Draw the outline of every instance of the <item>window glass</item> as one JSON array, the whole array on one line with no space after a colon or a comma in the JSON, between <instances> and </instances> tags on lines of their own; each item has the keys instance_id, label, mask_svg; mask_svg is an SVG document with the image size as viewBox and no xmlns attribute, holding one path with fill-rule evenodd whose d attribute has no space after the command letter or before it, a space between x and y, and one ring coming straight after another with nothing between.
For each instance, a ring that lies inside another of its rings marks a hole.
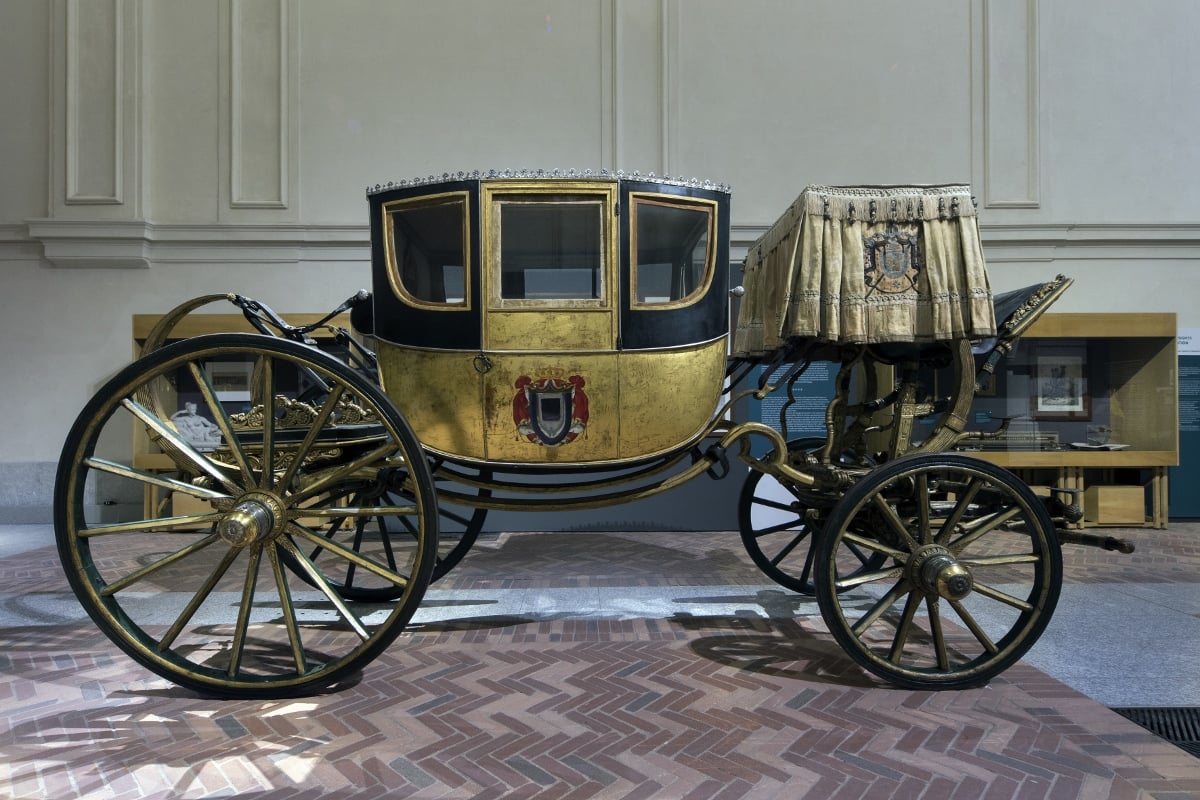
<instances>
[{"instance_id":1,"label":"window glass","mask_svg":"<svg viewBox=\"0 0 1200 800\"><path fill-rule=\"evenodd\" d=\"M464 236L466 208L465 197L449 197L390 207L388 211L392 254L391 267L403 293L419 302L467 306L467 260Z\"/></svg>"},{"instance_id":2,"label":"window glass","mask_svg":"<svg viewBox=\"0 0 1200 800\"><path fill-rule=\"evenodd\" d=\"M590 198L555 197L528 201L504 199L496 203L499 232L500 277L499 294L500 300L600 300L604 299L602 243L604 203Z\"/></svg>"},{"instance_id":3,"label":"window glass","mask_svg":"<svg viewBox=\"0 0 1200 800\"><path fill-rule=\"evenodd\" d=\"M635 303L641 305L665 304L686 300L702 291L710 278L710 233L712 209L707 205L644 199L634 199L635 235Z\"/></svg>"}]
</instances>

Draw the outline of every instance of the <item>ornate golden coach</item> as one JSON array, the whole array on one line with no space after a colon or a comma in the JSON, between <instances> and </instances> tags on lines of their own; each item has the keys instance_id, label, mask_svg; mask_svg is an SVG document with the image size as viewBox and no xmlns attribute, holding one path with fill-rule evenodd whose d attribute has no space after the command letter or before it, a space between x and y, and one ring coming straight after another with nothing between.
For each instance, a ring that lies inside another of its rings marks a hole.
<instances>
[{"instance_id":1,"label":"ornate golden coach","mask_svg":"<svg viewBox=\"0 0 1200 800\"><path fill-rule=\"evenodd\" d=\"M1061 583L1061 540L1124 549L1125 544L1064 529L1080 512L1069 496L1037 497L1016 475L951 448L1000 434L968 426L970 400L1023 332L1071 283L1064 277L993 298L967 186L808 187L748 252L741 287L729 288L730 192L724 185L634 173L510 171L446 175L369 188L373 285L311 324L292 326L260 302L236 294L196 297L165 316L138 359L110 380L83 409L64 446L56 488L56 530L61 558L76 596L104 633L147 669L195 690L227 696L283 696L311 692L349 679L404 631L428 587L467 554L490 509L563 510L601 506L659 494L705 474L719 479L746 466L739 507L741 541L768 577L791 590L814 594L833 638L865 669L902 686L933 689L981 684L1010 666L1037 640L1053 613ZM740 418L745 399L792 395L798 378L821 360L837 373L820 438L792 437L782 413L778 424ZM178 319L213 300L234 302L259 333L219 333L167 343ZM151 488L191 500L200 509L168 516L115 508L103 500ZM157 447L167 469L143 469L128 452L131 431ZM932 390L921 377L931 367L952 377ZM314 346L319 328L339 344L335 354ZM730 336L730 296L742 295L735 332ZM353 329L330 326L347 309Z\"/></svg>"}]
</instances>

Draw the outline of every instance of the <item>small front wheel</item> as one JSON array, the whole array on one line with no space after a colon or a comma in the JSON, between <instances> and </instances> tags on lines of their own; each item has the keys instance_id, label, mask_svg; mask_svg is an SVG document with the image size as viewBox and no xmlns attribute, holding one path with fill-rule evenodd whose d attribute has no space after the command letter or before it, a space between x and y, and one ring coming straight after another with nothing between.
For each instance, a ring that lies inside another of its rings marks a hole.
<instances>
[{"instance_id":1,"label":"small front wheel","mask_svg":"<svg viewBox=\"0 0 1200 800\"><path fill-rule=\"evenodd\" d=\"M1056 606L1062 583L1062 551L1052 522L1041 500L1012 473L984 461L957 454L921 454L898 459L871 472L850 489L833 509L818 544L814 570L819 608L831 633L848 655L867 670L897 685L918 690L963 688L984 683L1017 662L1043 632ZM883 563L875 569L861 570L863 551L883 557Z\"/></svg>"}]
</instances>

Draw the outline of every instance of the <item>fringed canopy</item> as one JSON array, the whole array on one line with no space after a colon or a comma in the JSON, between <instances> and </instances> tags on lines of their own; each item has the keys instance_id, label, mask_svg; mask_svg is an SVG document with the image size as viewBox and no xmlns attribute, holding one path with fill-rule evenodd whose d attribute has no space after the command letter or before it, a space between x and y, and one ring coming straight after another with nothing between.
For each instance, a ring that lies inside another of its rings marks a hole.
<instances>
[{"instance_id":1,"label":"fringed canopy","mask_svg":"<svg viewBox=\"0 0 1200 800\"><path fill-rule=\"evenodd\" d=\"M835 344L926 341L992 336L996 333L991 292L978 234L976 215L969 187L964 185L916 186L808 187L750 250L745 260L744 289L734 341L734 354L746 357L762 356L786 345L790 338L811 338Z\"/></svg>"}]
</instances>

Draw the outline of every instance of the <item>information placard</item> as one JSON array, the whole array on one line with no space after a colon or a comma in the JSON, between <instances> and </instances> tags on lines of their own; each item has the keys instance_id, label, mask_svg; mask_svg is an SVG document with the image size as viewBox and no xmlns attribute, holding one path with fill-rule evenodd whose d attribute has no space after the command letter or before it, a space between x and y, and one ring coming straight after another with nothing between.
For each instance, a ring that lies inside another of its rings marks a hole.
<instances>
[{"instance_id":1,"label":"information placard","mask_svg":"<svg viewBox=\"0 0 1200 800\"><path fill-rule=\"evenodd\" d=\"M814 361L796 380L791 390L794 401L790 403L786 386L780 386L761 401L749 399L748 419L761 422L781 432L786 428L786 439L826 437L825 413L831 399L835 394L836 379L840 365L832 362ZM764 455L769 449L764 439L756 436L752 438L752 452L757 456ZM782 380L790 365L778 369L771 377L771 381ZM756 383L762 372L762 367L749 378Z\"/></svg>"},{"instance_id":2,"label":"information placard","mask_svg":"<svg viewBox=\"0 0 1200 800\"><path fill-rule=\"evenodd\" d=\"M1173 519L1200 518L1200 493L1195 490L1200 484L1200 328L1179 329L1178 342L1178 403L1179 425L1179 466L1169 468L1169 517Z\"/></svg>"}]
</instances>

